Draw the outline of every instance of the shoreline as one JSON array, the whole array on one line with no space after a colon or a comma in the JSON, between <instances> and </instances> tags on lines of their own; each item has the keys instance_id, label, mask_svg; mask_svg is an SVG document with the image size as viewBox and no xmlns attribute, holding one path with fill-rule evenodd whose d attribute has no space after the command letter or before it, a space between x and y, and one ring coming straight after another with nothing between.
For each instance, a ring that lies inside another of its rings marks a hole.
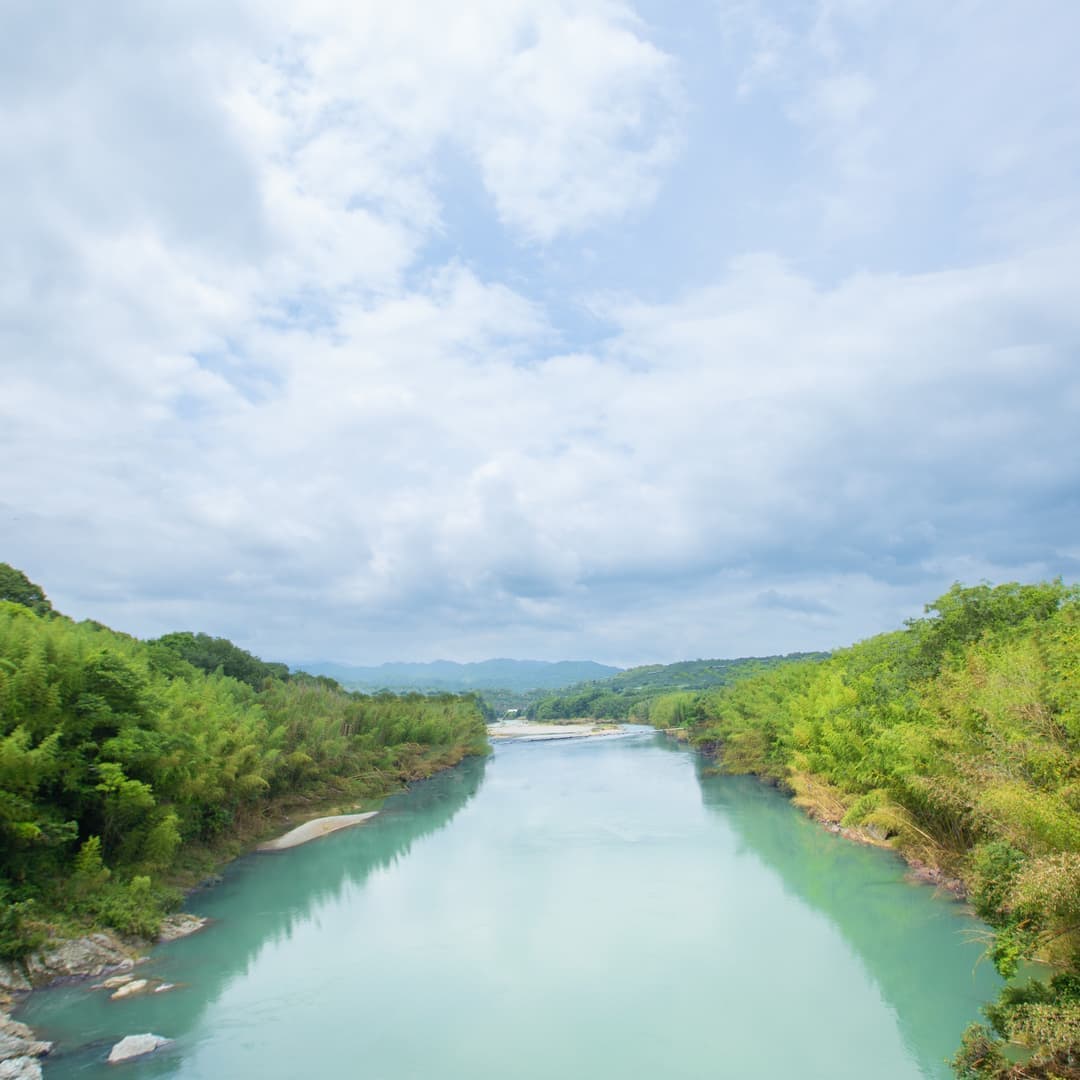
<instances>
[{"instance_id":1,"label":"shoreline","mask_svg":"<svg viewBox=\"0 0 1080 1080\"><path fill-rule=\"evenodd\" d=\"M907 869L907 876L916 883L930 885L959 902L966 903L968 898L967 887L962 879L948 875L945 870L891 844L885 835L876 835L863 827L842 826L839 818L828 814L820 806L801 800L791 788L775 778L757 773L727 774L722 771L723 757L715 752L715 748L693 747L686 728L656 729L666 736L686 745L710 761L719 775L750 775L759 783L777 788L807 817L828 832L860 845L874 847L894 853L903 861Z\"/></svg>"}]
</instances>

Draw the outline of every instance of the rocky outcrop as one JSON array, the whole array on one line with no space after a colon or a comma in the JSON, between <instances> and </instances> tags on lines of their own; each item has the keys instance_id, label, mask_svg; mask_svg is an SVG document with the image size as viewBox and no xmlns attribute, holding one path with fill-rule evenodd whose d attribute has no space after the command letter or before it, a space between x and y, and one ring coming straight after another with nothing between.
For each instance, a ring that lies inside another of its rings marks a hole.
<instances>
[{"instance_id":1,"label":"rocky outcrop","mask_svg":"<svg viewBox=\"0 0 1080 1080\"><path fill-rule=\"evenodd\" d=\"M22 993L29 991L32 987L24 972L15 965L0 962L0 994Z\"/></svg>"},{"instance_id":2,"label":"rocky outcrop","mask_svg":"<svg viewBox=\"0 0 1080 1080\"><path fill-rule=\"evenodd\" d=\"M967 889L965 884L961 879L950 876L937 867L925 863L913 857L907 857L910 877L923 883L929 884L940 890L948 893L959 900L967 900Z\"/></svg>"},{"instance_id":3,"label":"rocky outcrop","mask_svg":"<svg viewBox=\"0 0 1080 1080\"><path fill-rule=\"evenodd\" d=\"M112 934L98 932L83 938L52 941L38 952L30 955L24 963L25 972L34 987L45 986L54 981L71 978L95 977L130 970L140 958L137 952Z\"/></svg>"},{"instance_id":4,"label":"rocky outcrop","mask_svg":"<svg viewBox=\"0 0 1080 1080\"><path fill-rule=\"evenodd\" d=\"M165 917L158 938L159 943L169 942L190 935L204 928L210 920L206 918L186 913L179 913Z\"/></svg>"},{"instance_id":5,"label":"rocky outcrop","mask_svg":"<svg viewBox=\"0 0 1080 1080\"><path fill-rule=\"evenodd\" d=\"M110 1064L114 1064L152 1053L160 1048L169 1044L172 1040L150 1033L135 1035L129 1035L113 1046L107 1059Z\"/></svg>"},{"instance_id":6,"label":"rocky outcrop","mask_svg":"<svg viewBox=\"0 0 1080 1080\"><path fill-rule=\"evenodd\" d=\"M35 1057L17 1057L0 1062L0 1080L42 1080L42 1072L39 1060Z\"/></svg>"},{"instance_id":7,"label":"rocky outcrop","mask_svg":"<svg viewBox=\"0 0 1080 1080\"><path fill-rule=\"evenodd\" d=\"M32 1031L25 1025L13 1020L4 1013L0 1013L0 1080L35 1080L42 1076L38 1058L49 1053L52 1048L52 1043L35 1040Z\"/></svg>"}]
</instances>

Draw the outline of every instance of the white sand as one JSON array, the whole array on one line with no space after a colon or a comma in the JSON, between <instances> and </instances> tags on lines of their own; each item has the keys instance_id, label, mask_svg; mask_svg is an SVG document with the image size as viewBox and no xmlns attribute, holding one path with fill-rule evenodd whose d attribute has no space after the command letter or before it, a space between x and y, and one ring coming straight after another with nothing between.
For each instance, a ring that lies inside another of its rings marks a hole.
<instances>
[{"instance_id":1,"label":"white sand","mask_svg":"<svg viewBox=\"0 0 1080 1080\"><path fill-rule=\"evenodd\" d=\"M342 829L359 824L376 815L377 811L363 813L317 818L302 824L282 836L258 846L255 851L266 853L286 850Z\"/></svg>"},{"instance_id":2,"label":"white sand","mask_svg":"<svg viewBox=\"0 0 1080 1080\"><path fill-rule=\"evenodd\" d=\"M524 721L503 721L489 726L489 735L492 740L509 739L525 741L535 741L579 738L619 734L619 728L613 724L588 722L567 724L558 724Z\"/></svg>"}]
</instances>

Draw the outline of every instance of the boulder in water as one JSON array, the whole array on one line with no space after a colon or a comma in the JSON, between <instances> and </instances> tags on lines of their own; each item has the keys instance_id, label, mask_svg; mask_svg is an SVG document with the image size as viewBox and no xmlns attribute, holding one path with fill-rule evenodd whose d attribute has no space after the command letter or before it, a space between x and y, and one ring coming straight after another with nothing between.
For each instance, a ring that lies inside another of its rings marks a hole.
<instances>
[{"instance_id":1,"label":"boulder in water","mask_svg":"<svg viewBox=\"0 0 1080 1080\"><path fill-rule=\"evenodd\" d=\"M49 1053L53 1047L51 1043L34 1039L33 1032L26 1025L12 1019L4 1013L0 1013L0 1066L10 1061L25 1058L35 1058ZM0 1076L7 1075L0 1071Z\"/></svg>"},{"instance_id":2,"label":"boulder in water","mask_svg":"<svg viewBox=\"0 0 1080 1080\"><path fill-rule=\"evenodd\" d=\"M110 1000L119 1000L142 992L146 990L149 984L147 979L136 979L122 985L113 992L110 996Z\"/></svg>"},{"instance_id":3,"label":"boulder in water","mask_svg":"<svg viewBox=\"0 0 1080 1080\"><path fill-rule=\"evenodd\" d=\"M110 1064L122 1062L151 1053L166 1045L170 1044L172 1040L150 1033L134 1035L129 1035L113 1046L107 1059Z\"/></svg>"}]
</instances>

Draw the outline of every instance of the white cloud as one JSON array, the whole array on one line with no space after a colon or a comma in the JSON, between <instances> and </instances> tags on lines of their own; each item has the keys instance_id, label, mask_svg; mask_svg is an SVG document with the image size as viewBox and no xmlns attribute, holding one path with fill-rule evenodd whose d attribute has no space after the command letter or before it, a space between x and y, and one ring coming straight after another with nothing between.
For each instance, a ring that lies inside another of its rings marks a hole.
<instances>
[{"instance_id":1,"label":"white cloud","mask_svg":"<svg viewBox=\"0 0 1080 1080\"><path fill-rule=\"evenodd\" d=\"M42 32L29 6L23 12L21 94L0 96L14 139L2 162L5 275L0 280L0 443L10 468L0 500L1 557L24 565L66 609L147 634L187 626L229 635L271 656L356 658L523 653L629 659L757 652L840 643L911 614L954 576L1036 575L1070 565L1075 509L1078 321L1072 280L1080 243L1053 212L1026 231L1019 212L995 259L950 260L931 252L924 270L845 270L822 284L798 258L767 252L720 261L705 287L683 288L676 258L664 300L597 288L590 310L610 331L587 342L559 320L575 232L629 229L675 161L681 110L678 66L622 4L474 3L243 5L190 18L119 6L112 21L90 27L73 9ZM794 28L769 9L757 27L746 100L773 91L827 165L807 178L800 208L834 202L861 229L923 176L948 172L958 155L939 132L926 137L928 165L907 167L919 126L903 67L862 63L894 52L852 46L852 29L876 26L877 6L846 4ZM496 274L473 249L430 256L444 229L447 161L471 160L488 215L517 255ZM1048 161L1064 154L1054 105L1051 117L1005 147L972 122L973 159L1011 184L1032 147ZM1007 132L1038 109L1026 96L1004 117ZM933 55L926 82L950 87L942 54ZM1057 83L1048 77L1033 95L1046 102Z\"/></svg>"},{"instance_id":2,"label":"white cloud","mask_svg":"<svg viewBox=\"0 0 1080 1080\"><path fill-rule=\"evenodd\" d=\"M716 0L717 17L724 30L738 94L746 103L768 104L797 125L801 152L798 174L792 177L788 214L819 224L815 244L859 253L852 245L860 239L878 248L861 255L863 262L908 251L917 239L921 256L940 247L943 263L996 256L1018 242L1049 241L1069 222L1073 204L1069 173L1062 163L1080 155L1080 134L1073 120L1080 108L1080 82L1073 77L1070 44L1080 30L1080 9L1066 2L1048 2L1036 13L1014 5L987 5L968 0L943 6L923 0L900 4L877 0L820 0L808 5L781 5L768 0Z\"/></svg>"}]
</instances>

